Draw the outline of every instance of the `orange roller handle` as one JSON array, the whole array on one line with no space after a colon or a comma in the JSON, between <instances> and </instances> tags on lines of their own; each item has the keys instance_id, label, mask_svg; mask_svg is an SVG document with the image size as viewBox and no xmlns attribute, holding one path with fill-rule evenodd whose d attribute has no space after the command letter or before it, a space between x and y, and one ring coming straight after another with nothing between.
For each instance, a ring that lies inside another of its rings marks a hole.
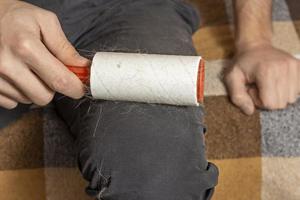
<instances>
[{"instance_id":1,"label":"orange roller handle","mask_svg":"<svg viewBox=\"0 0 300 200\"><path fill-rule=\"evenodd\" d=\"M198 73L197 86L197 99L199 103L203 103L204 101L204 91L205 69L205 61L202 59L201 58L199 65Z\"/></svg>"},{"instance_id":2,"label":"orange roller handle","mask_svg":"<svg viewBox=\"0 0 300 200\"><path fill-rule=\"evenodd\" d=\"M89 82L90 74L90 68L86 66L82 67L78 66L67 66L68 69L72 72L85 84L87 84Z\"/></svg>"}]
</instances>

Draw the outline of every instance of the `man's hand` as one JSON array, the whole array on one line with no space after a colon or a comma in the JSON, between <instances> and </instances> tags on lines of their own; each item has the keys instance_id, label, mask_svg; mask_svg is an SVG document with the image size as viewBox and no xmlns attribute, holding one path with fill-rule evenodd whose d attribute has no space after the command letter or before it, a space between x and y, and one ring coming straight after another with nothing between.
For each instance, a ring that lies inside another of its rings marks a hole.
<instances>
[{"instance_id":1,"label":"man's hand","mask_svg":"<svg viewBox=\"0 0 300 200\"><path fill-rule=\"evenodd\" d=\"M84 92L84 87L77 77L65 67L65 65L86 66L89 64L89 60L81 57L67 39L63 32L58 19L53 13L23 2L14 0L1 0L0 5L0 106L11 109L17 106L18 102L23 103L34 103L38 105L47 105L52 99L55 92L59 92L67 96L74 98L79 98L83 96Z\"/></svg>"},{"instance_id":2,"label":"man's hand","mask_svg":"<svg viewBox=\"0 0 300 200\"><path fill-rule=\"evenodd\" d=\"M300 62L287 53L272 46L272 0L234 0L235 16L235 37L236 53L233 66L226 71L224 79L230 96L233 103L239 107L246 114L250 115L255 111L255 107L266 109L283 109L290 103L294 103L296 100L300 91L300 86L299 82L300 76Z\"/></svg>"},{"instance_id":3,"label":"man's hand","mask_svg":"<svg viewBox=\"0 0 300 200\"><path fill-rule=\"evenodd\" d=\"M287 53L275 48L270 45L259 45L237 53L235 63L227 72L225 79L229 94L233 103L239 107L245 113L249 115L255 111L255 106L264 109L284 109L287 105L295 102L300 91L300 62Z\"/></svg>"}]
</instances>

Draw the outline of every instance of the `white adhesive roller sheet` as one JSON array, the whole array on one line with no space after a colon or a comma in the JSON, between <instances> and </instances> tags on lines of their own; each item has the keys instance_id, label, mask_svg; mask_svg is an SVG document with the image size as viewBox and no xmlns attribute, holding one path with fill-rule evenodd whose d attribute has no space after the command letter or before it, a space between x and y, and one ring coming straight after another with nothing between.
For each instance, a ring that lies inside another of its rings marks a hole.
<instances>
[{"instance_id":1,"label":"white adhesive roller sheet","mask_svg":"<svg viewBox=\"0 0 300 200\"><path fill-rule=\"evenodd\" d=\"M179 105L186 105L199 106L199 101L198 95L199 89L199 75L201 56L181 56L167 55L145 54L123 53L100 52L95 55L92 63L90 77L90 85L93 98L98 99L112 100L129 101L166 104Z\"/></svg>"}]
</instances>

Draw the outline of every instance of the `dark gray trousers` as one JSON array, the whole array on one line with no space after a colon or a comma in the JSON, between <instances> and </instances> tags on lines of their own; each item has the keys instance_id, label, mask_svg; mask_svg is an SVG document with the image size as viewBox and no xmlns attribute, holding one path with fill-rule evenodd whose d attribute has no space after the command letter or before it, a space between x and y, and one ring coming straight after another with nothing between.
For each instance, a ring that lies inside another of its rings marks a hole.
<instances>
[{"instance_id":1,"label":"dark gray trousers","mask_svg":"<svg viewBox=\"0 0 300 200\"><path fill-rule=\"evenodd\" d=\"M197 107L158 105L139 103L81 99L77 101L62 97L58 95L55 101L57 111L70 128L71 132L76 139L78 154L78 163L83 176L89 183L86 190L88 194L98 199L111 200L201 200L210 199L213 193L214 187L217 183L218 169L212 164L207 162L205 155L203 115L203 107ZM164 54L196 55L191 38L199 23L198 14L191 6L179 0L43 0L27 0L30 2L46 9L54 11L59 17L65 32L70 40L82 54L91 57L95 51L110 51L133 52Z\"/></svg>"}]
</instances>

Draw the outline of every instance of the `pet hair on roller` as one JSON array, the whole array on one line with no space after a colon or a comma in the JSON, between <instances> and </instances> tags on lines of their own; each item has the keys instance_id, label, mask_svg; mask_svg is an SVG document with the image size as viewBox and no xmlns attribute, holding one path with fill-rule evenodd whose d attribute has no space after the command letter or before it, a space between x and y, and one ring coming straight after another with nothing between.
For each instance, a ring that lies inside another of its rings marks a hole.
<instances>
[{"instance_id":1,"label":"pet hair on roller","mask_svg":"<svg viewBox=\"0 0 300 200\"><path fill-rule=\"evenodd\" d=\"M94 99L98 99L122 101L128 101L177 105L198 106L202 103L204 92L204 62L200 56L186 56L170 55L148 54L126 53L104 52L99 52L94 56L90 70L88 67L81 67L67 66L73 72L85 83L89 82L91 94Z\"/></svg>"}]
</instances>

